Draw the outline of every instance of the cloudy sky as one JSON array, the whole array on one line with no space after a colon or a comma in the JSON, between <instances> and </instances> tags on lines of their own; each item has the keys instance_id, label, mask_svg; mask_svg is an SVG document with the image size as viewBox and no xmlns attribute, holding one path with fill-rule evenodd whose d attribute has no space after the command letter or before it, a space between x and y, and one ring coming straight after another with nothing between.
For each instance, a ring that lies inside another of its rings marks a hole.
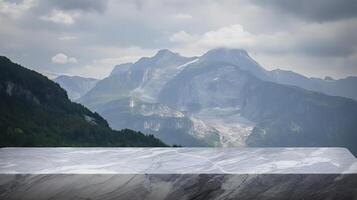
<instances>
[{"instance_id":1,"label":"cloudy sky","mask_svg":"<svg viewBox=\"0 0 357 200\"><path fill-rule=\"evenodd\" d=\"M143 56L150 56L160 49L169 49L187 56L199 55L212 48L219 47L230 47L246 49L252 57L267 69L278 68L292 70L310 77L319 77L330 76L339 78L353 75L357 77L357 0L351 0L249 0L90 0L0 0L0 53L25 66L45 73L66 74L102 78L108 74L114 65L125 62L134 61Z\"/></svg>"}]
</instances>

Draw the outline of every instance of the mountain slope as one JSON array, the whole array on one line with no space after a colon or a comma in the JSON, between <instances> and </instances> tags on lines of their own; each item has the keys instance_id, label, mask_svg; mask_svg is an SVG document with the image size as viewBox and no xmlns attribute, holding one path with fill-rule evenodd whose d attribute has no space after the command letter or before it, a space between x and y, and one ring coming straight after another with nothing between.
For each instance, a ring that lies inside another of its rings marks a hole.
<instances>
[{"instance_id":1,"label":"mountain slope","mask_svg":"<svg viewBox=\"0 0 357 200\"><path fill-rule=\"evenodd\" d=\"M268 71L263 68L255 61L249 55L245 50L240 49L218 48L209 51L200 58L201 60L218 61L229 63L239 67L243 70L247 71L262 80L269 81L281 84L297 86L308 90L315 91L334 96L340 96L350 98L357 100L357 90L355 89L357 86L357 77L349 77L341 79L336 80L329 78L324 79L316 78L309 78L294 72L285 70L275 69L277 70Z\"/></svg>"},{"instance_id":2,"label":"mountain slope","mask_svg":"<svg viewBox=\"0 0 357 200\"><path fill-rule=\"evenodd\" d=\"M169 78L181 70L179 67L195 59L195 58L189 58L181 56L168 50L160 50L157 54L152 57L145 57L132 64L130 63L120 65L115 68L110 76L98 82L96 86L78 101L89 107L93 106L128 96L136 96L149 101L153 101L156 97L162 87Z\"/></svg>"},{"instance_id":3,"label":"mountain slope","mask_svg":"<svg viewBox=\"0 0 357 200\"><path fill-rule=\"evenodd\" d=\"M249 55L246 51L242 49L220 48L216 48L211 50L210 50L200 57L201 62L202 61L211 62L215 62L217 63L222 62L229 63L233 65L237 66L241 69L249 72L253 75L263 80L271 80L269 74L262 66L249 56Z\"/></svg>"},{"instance_id":4,"label":"mountain slope","mask_svg":"<svg viewBox=\"0 0 357 200\"><path fill-rule=\"evenodd\" d=\"M357 154L357 146L355 142L357 139L357 102L347 98L331 96L325 95L321 93L308 91L297 87L284 85L262 80L252 74L251 72L243 70L239 67L225 62L215 62L204 60L187 67L178 75L166 84L159 96L160 102L180 110L193 113L201 113L203 110L213 108L235 108L241 117L255 123L253 131L249 134L236 132L237 137L240 133L244 137L246 144L253 146L340 146L349 148L355 154Z\"/></svg>"},{"instance_id":5,"label":"mountain slope","mask_svg":"<svg viewBox=\"0 0 357 200\"><path fill-rule=\"evenodd\" d=\"M269 75L272 81L282 84L291 85L297 86L308 90L321 92L329 95L347 97L352 99L357 100L357 92L356 88L357 84L357 77L349 77L341 79L336 80L329 78L322 79L318 78L308 78L306 77L291 71L277 69L269 72Z\"/></svg>"},{"instance_id":6,"label":"mountain slope","mask_svg":"<svg viewBox=\"0 0 357 200\"><path fill-rule=\"evenodd\" d=\"M0 146L165 146L165 144L152 136L146 136L140 133L129 130L115 131L111 130L106 121L99 115L90 111L80 104L72 103L68 98L66 93L59 85L36 72L25 68L17 64L13 63L8 59L0 56Z\"/></svg>"},{"instance_id":7,"label":"mountain slope","mask_svg":"<svg viewBox=\"0 0 357 200\"><path fill-rule=\"evenodd\" d=\"M247 88L244 92L245 100L242 106L242 114L252 120L259 122L252 132L247 141L248 146L310 146L314 147L319 146L330 146L347 147L352 153L357 154L357 147L356 143L357 139L357 102L348 98L329 96L319 93L309 91L295 87L291 87L268 82L261 82Z\"/></svg>"},{"instance_id":8,"label":"mountain slope","mask_svg":"<svg viewBox=\"0 0 357 200\"><path fill-rule=\"evenodd\" d=\"M87 78L76 76L71 76L62 75L52 80L56 82L61 85L60 86L66 90L68 95L71 100L76 100L78 99L90 90L95 86L98 80L98 79L91 78Z\"/></svg>"},{"instance_id":9,"label":"mountain slope","mask_svg":"<svg viewBox=\"0 0 357 200\"><path fill-rule=\"evenodd\" d=\"M102 105L96 106L93 110L97 111L104 117L105 117L114 129L130 128L131 129L155 135L166 143L171 145L178 144L189 146L215 146L214 142L218 140L218 136L213 130L205 129L203 133L197 136L198 131L195 123L188 117L184 113L174 110L167 106L159 103L148 103L134 97L130 97L112 101Z\"/></svg>"}]
</instances>

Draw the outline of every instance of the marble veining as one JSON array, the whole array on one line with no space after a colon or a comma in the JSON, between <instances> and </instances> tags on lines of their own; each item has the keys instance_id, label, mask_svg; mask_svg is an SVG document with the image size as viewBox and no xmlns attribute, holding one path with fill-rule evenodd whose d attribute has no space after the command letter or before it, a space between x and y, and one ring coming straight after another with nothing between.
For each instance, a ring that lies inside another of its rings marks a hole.
<instances>
[{"instance_id":1,"label":"marble veining","mask_svg":"<svg viewBox=\"0 0 357 200\"><path fill-rule=\"evenodd\" d=\"M347 149L343 148L0 148L0 174L357 174L357 160Z\"/></svg>"}]
</instances>

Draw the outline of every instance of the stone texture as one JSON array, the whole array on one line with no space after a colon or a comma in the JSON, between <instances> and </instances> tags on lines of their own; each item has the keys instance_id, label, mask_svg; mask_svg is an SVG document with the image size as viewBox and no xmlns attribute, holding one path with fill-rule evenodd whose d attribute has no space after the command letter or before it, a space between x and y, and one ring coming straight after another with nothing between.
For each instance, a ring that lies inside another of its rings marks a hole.
<instances>
[{"instance_id":1,"label":"stone texture","mask_svg":"<svg viewBox=\"0 0 357 200\"><path fill-rule=\"evenodd\" d=\"M38 199L135 199L227 199L357 199L357 179L356 160L346 149L340 148L2 148L0 152L0 199Z\"/></svg>"}]
</instances>

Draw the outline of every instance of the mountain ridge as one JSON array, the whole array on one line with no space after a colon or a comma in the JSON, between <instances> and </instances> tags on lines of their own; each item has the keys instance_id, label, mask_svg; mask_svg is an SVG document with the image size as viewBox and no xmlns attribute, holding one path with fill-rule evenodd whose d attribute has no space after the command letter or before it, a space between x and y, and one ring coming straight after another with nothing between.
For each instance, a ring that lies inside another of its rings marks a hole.
<instances>
[{"instance_id":1,"label":"mountain ridge","mask_svg":"<svg viewBox=\"0 0 357 200\"><path fill-rule=\"evenodd\" d=\"M273 82L289 85L293 85L301 87L305 89L313 91L317 91L323 93L334 96L340 96L350 98L357 100L357 91L354 89L357 84L357 76L350 76L343 78L339 79L335 79L325 78L324 79L311 77L309 78L305 76L292 71L286 70L276 69L268 72Z\"/></svg>"},{"instance_id":2,"label":"mountain ridge","mask_svg":"<svg viewBox=\"0 0 357 200\"><path fill-rule=\"evenodd\" d=\"M100 79L91 78L87 78L79 76L77 76L61 75L52 80L60 84L60 86L64 88L67 92L68 95L70 99L74 101L78 99L94 87L99 80Z\"/></svg>"}]
</instances>

